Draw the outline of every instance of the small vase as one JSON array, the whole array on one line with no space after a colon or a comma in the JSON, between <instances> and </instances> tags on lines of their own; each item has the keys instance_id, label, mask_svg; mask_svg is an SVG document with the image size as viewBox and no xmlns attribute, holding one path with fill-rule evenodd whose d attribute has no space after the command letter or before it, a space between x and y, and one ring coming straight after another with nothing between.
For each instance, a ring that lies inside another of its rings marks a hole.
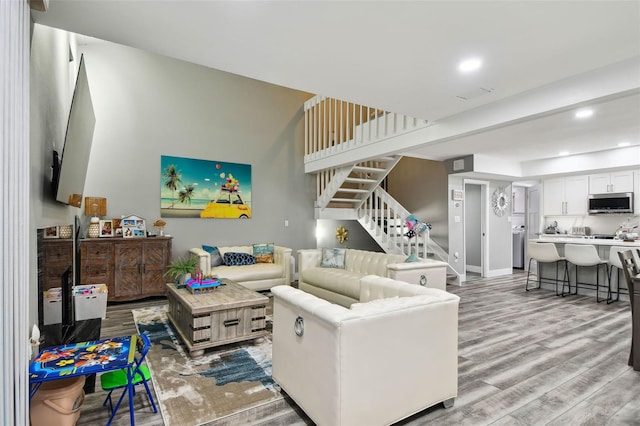
<instances>
[{"instance_id":1,"label":"small vase","mask_svg":"<svg viewBox=\"0 0 640 426\"><path fill-rule=\"evenodd\" d=\"M90 223L89 227L88 228L88 237L91 238L98 238L100 234L100 227L99 223Z\"/></svg>"},{"instance_id":2,"label":"small vase","mask_svg":"<svg viewBox=\"0 0 640 426\"><path fill-rule=\"evenodd\" d=\"M72 237L72 233L73 233L71 225L65 225L59 227L59 238L64 239L68 239Z\"/></svg>"}]
</instances>

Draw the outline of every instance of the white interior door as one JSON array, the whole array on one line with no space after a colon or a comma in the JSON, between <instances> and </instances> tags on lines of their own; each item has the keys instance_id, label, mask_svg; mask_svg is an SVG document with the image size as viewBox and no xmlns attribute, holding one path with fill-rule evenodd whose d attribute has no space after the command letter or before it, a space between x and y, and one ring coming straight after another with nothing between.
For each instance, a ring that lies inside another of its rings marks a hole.
<instances>
[{"instance_id":1,"label":"white interior door","mask_svg":"<svg viewBox=\"0 0 640 426\"><path fill-rule=\"evenodd\" d=\"M488 268L487 255L487 213L486 213L488 202L488 182L471 180L465 180L464 227L464 250L465 272L477 273L484 277Z\"/></svg>"}]
</instances>

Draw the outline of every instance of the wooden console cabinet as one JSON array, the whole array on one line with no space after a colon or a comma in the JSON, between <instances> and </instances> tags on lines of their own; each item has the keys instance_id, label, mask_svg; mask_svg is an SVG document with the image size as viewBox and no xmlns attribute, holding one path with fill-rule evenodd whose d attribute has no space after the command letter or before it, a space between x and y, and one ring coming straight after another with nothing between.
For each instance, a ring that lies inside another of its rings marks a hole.
<instances>
[{"instance_id":1,"label":"wooden console cabinet","mask_svg":"<svg viewBox=\"0 0 640 426\"><path fill-rule=\"evenodd\" d=\"M119 238L85 239L80 240L80 284L106 284L108 288L108 301L125 301L166 294L166 279L164 275L171 258L171 237L152 237L150 238Z\"/></svg>"}]
</instances>

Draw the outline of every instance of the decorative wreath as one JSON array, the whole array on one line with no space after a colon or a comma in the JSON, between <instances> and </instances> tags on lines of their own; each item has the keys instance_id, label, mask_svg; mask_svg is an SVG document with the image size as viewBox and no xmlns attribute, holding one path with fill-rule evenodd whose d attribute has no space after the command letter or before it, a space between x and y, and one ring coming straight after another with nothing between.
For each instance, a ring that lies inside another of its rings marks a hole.
<instances>
[{"instance_id":1,"label":"decorative wreath","mask_svg":"<svg viewBox=\"0 0 640 426\"><path fill-rule=\"evenodd\" d=\"M494 192L492 196L492 207L495 215L499 216L499 217L503 216L508 208L509 204L509 199L503 188L497 188Z\"/></svg>"},{"instance_id":2,"label":"decorative wreath","mask_svg":"<svg viewBox=\"0 0 640 426\"><path fill-rule=\"evenodd\" d=\"M348 240L348 230L343 227L342 225L336 229L336 237L340 244L344 243L344 241Z\"/></svg>"}]
</instances>

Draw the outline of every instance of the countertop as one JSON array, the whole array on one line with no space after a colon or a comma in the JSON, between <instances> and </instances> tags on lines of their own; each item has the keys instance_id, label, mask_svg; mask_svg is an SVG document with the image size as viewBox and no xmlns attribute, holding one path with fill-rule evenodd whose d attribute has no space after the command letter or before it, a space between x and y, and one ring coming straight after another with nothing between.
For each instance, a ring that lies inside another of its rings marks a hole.
<instances>
[{"instance_id":1,"label":"countertop","mask_svg":"<svg viewBox=\"0 0 640 426\"><path fill-rule=\"evenodd\" d=\"M586 244L602 246L621 246L633 248L640 248L640 240L636 240L632 242L627 242L622 240L610 239L584 238L579 236L564 234L542 234L538 240L529 240L533 242L551 242L565 244Z\"/></svg>"}]
</instances>

